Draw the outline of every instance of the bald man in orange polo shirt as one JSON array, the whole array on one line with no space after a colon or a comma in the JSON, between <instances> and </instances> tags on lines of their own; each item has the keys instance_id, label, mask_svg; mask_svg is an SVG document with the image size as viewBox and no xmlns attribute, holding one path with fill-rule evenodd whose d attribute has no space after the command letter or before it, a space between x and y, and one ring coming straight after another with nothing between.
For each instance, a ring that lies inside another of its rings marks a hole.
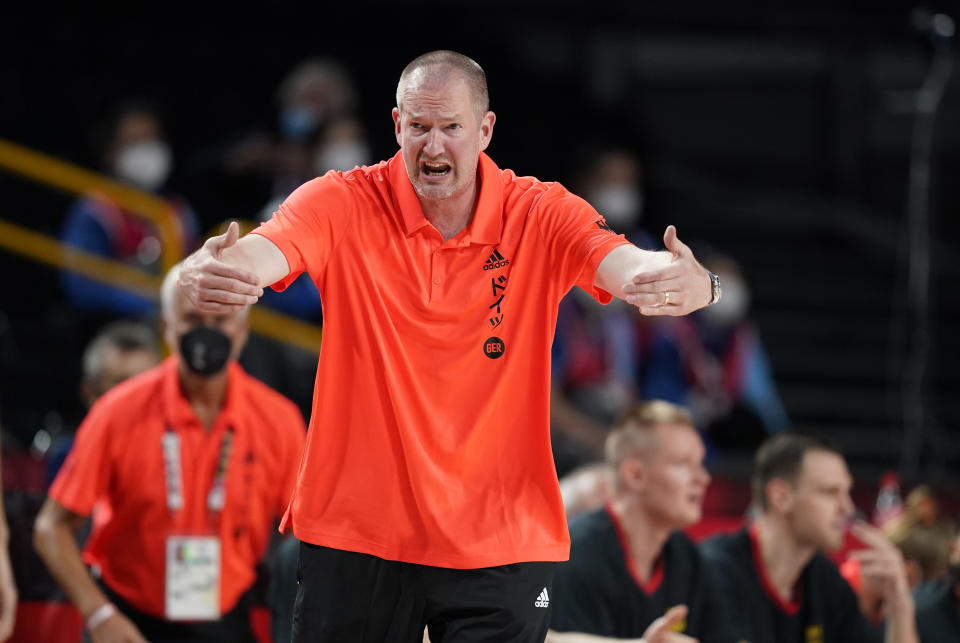
<instances>
[{"instance_id":1,"label":"bald man in orange polo shirt","mask_svg":"<svg viewBox=\"0 0 960 643\"><path fill-rule=\"evenodd\" d=\"M345 172L330 172L298 188L259 229L239 240L236 224L185 260L179 286L198 307L213 311L237 310L256 302L265 285L281 290L306 271L324 297L325 327L307 446L292 501L283 522L301 540L299 585L293 623L294 641L417 641L427 625L432 642L542 642L548 626L553 565L569 556L569 540L549 442L549 356L559 300L576 284L604 303L616 294L650 315L683 315L719 299L719 284L668 227L665 252L643 252L615 233L589 204L560 185L502 170L486 153L497 117L489 110L485 73L473 60L454 52L437 50L415 59L401 73L393 116L399 151L391 160Z\"/></svg>"}]
</instances>

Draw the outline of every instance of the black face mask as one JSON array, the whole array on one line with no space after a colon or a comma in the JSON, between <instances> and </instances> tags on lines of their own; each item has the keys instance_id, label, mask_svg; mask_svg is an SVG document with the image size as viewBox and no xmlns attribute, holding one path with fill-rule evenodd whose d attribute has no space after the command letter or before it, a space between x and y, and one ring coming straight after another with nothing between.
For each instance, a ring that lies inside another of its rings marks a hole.
<instances>
[{"instance_id":1,"label":"black face mask","mask_svg":"<svg viewBox=\"0 0 960 643\"><path fill-rule=\"evenodd\" d=\"M224 369L231 353L231 342L229 337L215 329L201 325L182 335L180 339L180 355L191 371L199 375L208 376L216 374Z\"/></svg>"}]
</instances>

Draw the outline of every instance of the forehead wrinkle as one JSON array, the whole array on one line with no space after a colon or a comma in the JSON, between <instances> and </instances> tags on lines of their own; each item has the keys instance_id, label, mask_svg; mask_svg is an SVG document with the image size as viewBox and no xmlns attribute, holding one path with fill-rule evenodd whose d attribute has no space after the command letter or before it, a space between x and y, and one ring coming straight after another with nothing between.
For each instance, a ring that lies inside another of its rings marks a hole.
<instances>
[{"instance_id":1,"label":"forehead wrinkle","mask_svg":"<svg viewBox=\"0 0 960 643\"><path fill-rule=\"evenodd\" d=\"M439 120L459 120L463 118L462 114L457 111L437 111L437 108L432 109L428 106L425 110L419 106L414 106L406 110L407 117L412 120L423 120L430 117L434 117Z\"/></svg>"},{"instance_id":2,"label":"forehead wrinkle","mask_svg":"<svg viewBox=\"0 0 960 643\"><path fill-rule=\"evenodd\" d=\"M452 91L432 91L412 89L404 93L404 109L412 114L424 109L442 110L446 108L448 111L452 105L455 111L446 113L458 113L460 108L471 108L470 98Z\"/></svg>"},{"instance_id":3,"label":"forehead wrinkle","mask_svg":"<svg viewBox=\"0 0 960 643\"><path fill-rule=\"evenodd\" d=\"M475 110L474 104L475 99L471 85L465 77L454 70L450 70L446 73L429 74L426 69L421 68L412 74L402 85L400 93L402 100L401 110L410 111L414 110L416 105L425 103L439 106L451 103L463 103L462 107L471 110Z\"/></svg>"}]
</instances>

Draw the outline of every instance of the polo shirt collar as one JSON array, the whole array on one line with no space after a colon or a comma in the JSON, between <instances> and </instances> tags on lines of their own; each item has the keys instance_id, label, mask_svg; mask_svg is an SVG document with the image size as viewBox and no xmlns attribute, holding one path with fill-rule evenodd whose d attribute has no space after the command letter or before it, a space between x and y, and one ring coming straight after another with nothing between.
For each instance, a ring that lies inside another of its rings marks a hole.
<instances>
[{"instance_id":1,"label":"polo shirt collar","mask_svg":"<svg viewBox=\"0 0 960 643\"><path fill-rule=\"evenodd\" d=\"M467 227L464 243L475 243L489 246L500 242L503 224L503 213L501 171L486 153L481 152L478 165L481 183L480 194L472 221ZM390 182L393 188L395 204L399 208L406 236L409 236L421 228L429 224L423 213L419 200L406 172L401 150L387 163L390 167Z\"/></svg>"},{"instance_id":2,"label":"polo shirt collar","mask_svg":"<svg viewBox=\"0 0 960 643\"><path fill-rule=\"evenodd\" d=\"M178 371L179 357L171 354L161 365L163 372L162 394L165 421L168 427L176 430L201 426L199 420L180 388ZM243 417L242 396L237 391L241 374L240 366L232 359L227 366L227 388L223 406L214 424L214 429L223 423L236 429L239 419Z\"/></svg>"}]
</instances>

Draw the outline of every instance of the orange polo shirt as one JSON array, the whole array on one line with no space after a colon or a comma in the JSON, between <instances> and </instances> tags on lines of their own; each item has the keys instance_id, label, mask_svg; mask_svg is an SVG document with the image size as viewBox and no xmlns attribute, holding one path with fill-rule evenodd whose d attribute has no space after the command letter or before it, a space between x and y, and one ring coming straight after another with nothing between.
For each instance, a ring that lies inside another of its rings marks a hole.
<instances>
[{"instance_id":1,"label":"orange polo shirt","mask_svg":"<svg viewBox=\"0 0 960 643\"><path fill-rule=\"evenodd\" d=\"M627 241L613 233L590 205L561 186L499 169L485 153L480 158L481 189L473 221L446 243L425 218L399 153L391 160L345 173L330 172L301 186L281 205L274 217L255 231L274 242L286 257L292 272L274 287L280 291L306 270L323 296L325 324L307 445L290 508L284 519L300 540L392 560L454 568L475 568L527 561L559 561L568 558L569 538L550 447L549 428L550 352L559 300L576 284L606 303L611 296L593 287L595 269L608 252Z\"/></svg>"},{"instance_id":2,"label":"orange polo shirt","mask_svg":"<svg viewBox=\"0 0 960 643\"><path fill-rule=\"evenodd\" d=\"M167 535L219 535L221 542L221 611L228 612L255 580L255 566L265 552L273 526L288 504L304 442L305 426L296 405L246 373L233 361L228 366L228 385L224 406L208 433L180 391L175 355L156 367L115 387L95 403L79 428L73 448L49 490L50 497L77 514L88 515L97 504L91 533L84 551L84 560L101 574L106 585L137 609L163 619L165 607L165 544ZM174 512L168 509L162 439L168 429L179 434L182 468L183 508ZM211 514L206 501L213 482L226 430L234 431L225 478L225 509Z\"/></svg>"}]
</instances>

